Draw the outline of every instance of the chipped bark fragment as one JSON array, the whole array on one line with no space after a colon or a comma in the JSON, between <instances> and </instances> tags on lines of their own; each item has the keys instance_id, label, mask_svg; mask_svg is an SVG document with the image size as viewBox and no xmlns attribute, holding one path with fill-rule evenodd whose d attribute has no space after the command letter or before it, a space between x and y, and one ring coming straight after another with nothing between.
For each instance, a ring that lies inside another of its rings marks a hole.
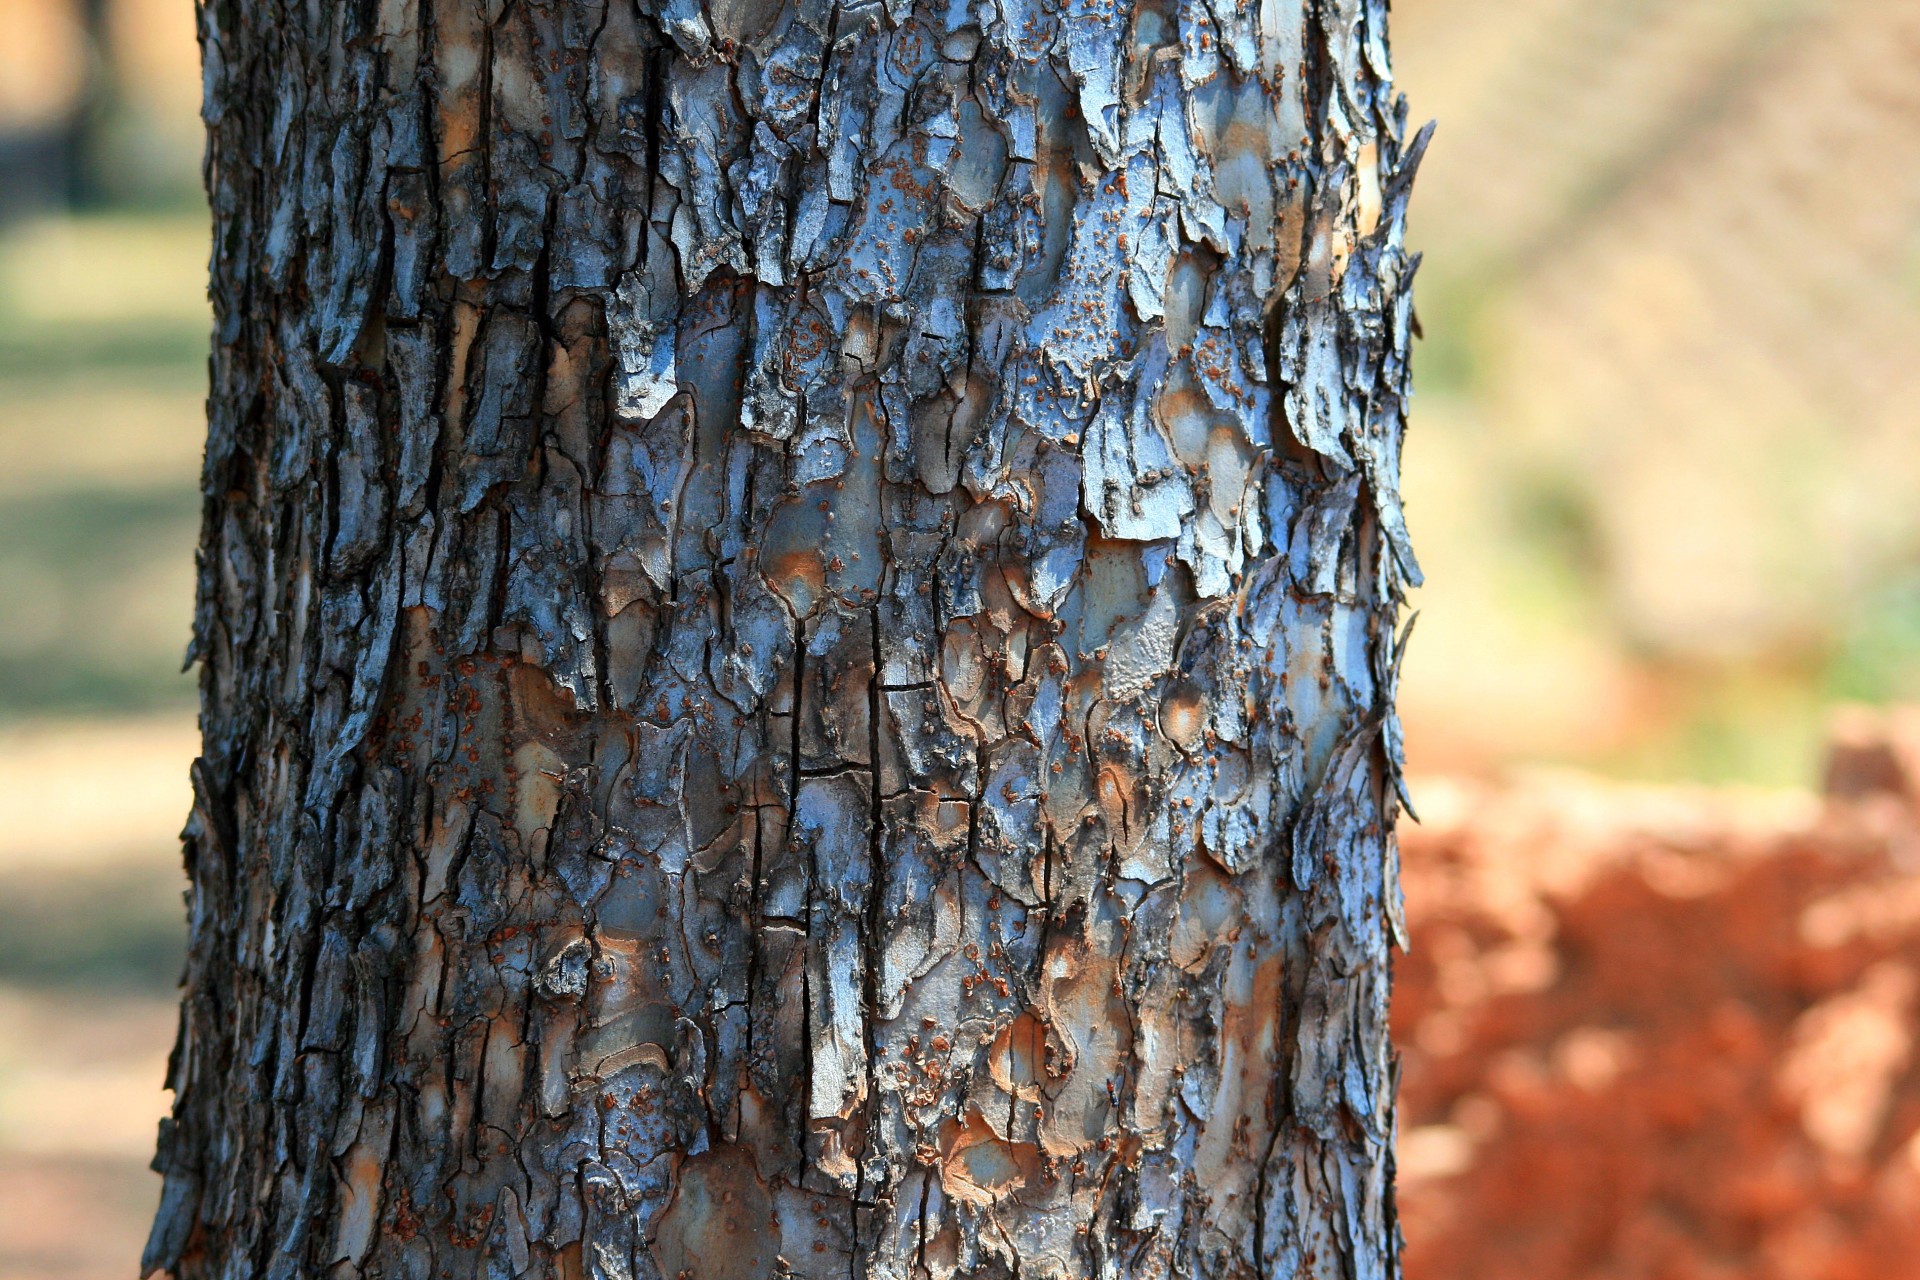
<instances>
[{"instance_id":1,"label":"chipped bark fragment","mask_svg":"<svg viewBox=\"0 0 1920 1280\"><path fill-rule=\"evenodd\" d=\"M1386 72L1385 0L1268 4L750 0L428 4L203 7L216 321L197 626L205 737L187 834L193 940L147 1269L187 1277L885 1278L1395 1276L1387 948L1398 933L1396 614L1416 568L1397 496L1414 263L1403 248L1407 188L1419 155Z\"/></svg>"}]
</instances>

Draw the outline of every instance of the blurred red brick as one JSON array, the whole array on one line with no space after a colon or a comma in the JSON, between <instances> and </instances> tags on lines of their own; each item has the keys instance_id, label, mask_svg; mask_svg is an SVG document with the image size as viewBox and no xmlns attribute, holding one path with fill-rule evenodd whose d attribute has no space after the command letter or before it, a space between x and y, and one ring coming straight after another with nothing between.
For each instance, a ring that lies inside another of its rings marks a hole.
<instances>
[{"instance_id":1,"label":"blurred red brick","mask_svg":"<svg viewBox=\"0 0 1920 1280\"><path fill-rule=\"evenodd\" d=\"M1920 708L1908 707L1886 710L1864 707L1843 707L1833 714L1823 787L1830 798L1853 799L1881 794L1920 808Z\"/></svg>"},{"instance_id":2,"label":"blurred red brick","mask_svg":"<svg viewBox=\"0 0 1920 1280\"><path fill-rule=\"evenodd\" d=\"M1435 783L1421 793L1428 824L1403 833L1405 880L1413 948L1398 966L1394 1021L1403 1052L1402 1191L1408 1274L1421 1280L1859 1280L1920 1274L1920 1068L1913 1040L1920 1009L1920 843L1910 716L1853 717L1838 727L1828 797L1638 788L1547 775L1507 789Z\"/></svg>"}]
</instances>

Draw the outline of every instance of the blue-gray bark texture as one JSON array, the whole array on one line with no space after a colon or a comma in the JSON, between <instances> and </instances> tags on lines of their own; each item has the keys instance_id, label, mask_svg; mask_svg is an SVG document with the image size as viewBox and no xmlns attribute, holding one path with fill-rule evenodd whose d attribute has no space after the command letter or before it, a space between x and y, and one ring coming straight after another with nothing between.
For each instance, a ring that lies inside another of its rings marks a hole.
<instances>
[{"instance_id":1,"label":"blue-gray bark texture","mask_svg":"<svg viewBox=\"0 0 1920 1280\"><path fill-rule=\"evenodd\" d=\"M593 1277L597 1280L1396 1276L1387 995L1396 922L1397 612L1415 569L1397 497L1411 311L1403 209L1417 154L1389 79L1384 0L572 0L202 0L216 319L196 634L205 739L187 836L192 944L148 1268L184 1277Z\"/></svg>"}]
</instances>

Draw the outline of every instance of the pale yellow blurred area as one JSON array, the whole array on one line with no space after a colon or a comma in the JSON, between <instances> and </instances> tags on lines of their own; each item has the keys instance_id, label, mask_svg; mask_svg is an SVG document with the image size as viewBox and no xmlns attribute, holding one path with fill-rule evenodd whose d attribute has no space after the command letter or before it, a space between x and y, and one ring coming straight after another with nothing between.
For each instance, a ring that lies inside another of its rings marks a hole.
<instances>
[{"instance_id":1,"label":"pale yellow blurred area","mask_svg":"<svg viewBox=\"0 0 1920 1280\"><path fill-rule=\"evenodd\" d=\"M76 1008L70 1001L0 990L0 1020L16 1034L0 1045L0 1150L9 1155L147 1161L151 1157L157 1119L169 1101L163 1087L167 1040L175 1025L171 1005L151 1000L90 998Z\"/></svg>"},{"instance_id":2,"label":"pale yellow blurred area","mask_svg":"<svg viewBox=\"0 0 1920 1280\"><path fill-rule=\"evenodd\" d=\"M0 3L0 124L10 127L47 123L58 118L65 105L79 92L86 75L87 46L84 32L72 6L16 0Z\"/></svg>"},{"instance_id":3,"label":"pale yellow blurred area","mask_svg":"<svg viewBox=\"0 0 1920 1280\"><path fill-rule=\"evenodd\" d=\"M184 821L188 800L185 765L198 754L198 736L191 714L174 713L89 722L46 720L0 729L0 810L10 818L0 829L0 874L25 871L52 872L84 866L108 866L121 861L150 861Z\"/></svg>"},{"instance_id":4,"label":"pale yellow blurred area","mask_svg":"<svg viewBox=\"0 0 1920 1280\"><path fill-rule=\"evenodd\" d=\"M35 722L0 730L0 974L0 1280L85 1280L132 1275L159 1181L148 1171L159 1118L166 1113L165 1070L177 1014L169 984L177 972L183 878L173 840L190 797L181 765L196 752L191 715L178 713L121 720Z\"/></svg>"},{"instance_id":5,"label":"pale yellow blurred area","mask_svg":"<svg viewBox=\"0 0 1920 1280\"><path fill-rule=\"evenodd\" d=\"M1814 768L1825 707L1837 697L1883 702L1920 695L1920 5L1910 0L1668 0L1596 5L1582 0L1401 0L1395 6L1398 70L1417 117L1441 120L1414 202L1412 241L1429 254L1418 294L1427 332L1405 469L1411 521L1429 578L1402 696L1416 769L1488 769L1544 758L1631 775L1806 782Z\"/></svg>"},{"instance_id":6,"label":"pale yellow blurred area","mask_svg":"<svg viewBox=\"0 0 1920 1280\"><path fill-rule=\"evenodd\" d=\"M187 251L181 240L188 235L204 239L203 216L195 211L190 232L183 219L123 214L78 220L57 215L30 219L9 230L6 254L0 262L0 289L8 301L9 321L20 326L122 326L149 322L206 323L207 253Z\"/></svg>"}]
</instances>

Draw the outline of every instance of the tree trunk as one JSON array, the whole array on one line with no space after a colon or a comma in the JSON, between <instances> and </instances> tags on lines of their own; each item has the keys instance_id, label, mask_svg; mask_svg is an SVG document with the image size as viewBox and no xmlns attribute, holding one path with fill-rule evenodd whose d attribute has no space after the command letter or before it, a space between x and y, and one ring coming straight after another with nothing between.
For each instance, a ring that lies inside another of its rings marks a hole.
<instances>
[{"instance_id":1,"label":"tree trunk","mask_svg":"<svg viewBox=\"0 0 1920 1280\"><path fill-rule=\"evenodd\" d=\"M917 1277L1395 1276L1388 946L1397 931L1395 614L1415 569L1396 497L1413 265L1401 248L1412 147L1386 65L1385 0L1212 4L757 0L378 0L280 5L202 0L216 322L197 627L205 739L187 837L192 945L148 1267L184 1277Z\"/></svg>"}]
</instances>

